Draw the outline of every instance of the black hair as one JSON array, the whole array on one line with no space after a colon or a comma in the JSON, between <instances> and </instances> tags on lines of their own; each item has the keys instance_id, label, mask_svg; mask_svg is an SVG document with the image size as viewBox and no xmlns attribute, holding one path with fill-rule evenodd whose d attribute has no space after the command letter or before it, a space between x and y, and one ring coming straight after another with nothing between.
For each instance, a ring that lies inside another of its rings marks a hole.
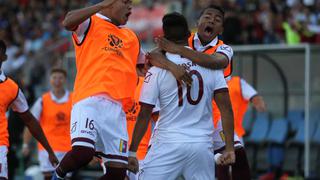
<instances>
[{"instance_id":1,"label":"black hair","mask_svg":"<svg viewBox=\"0 0 320 180\"><path fill-rule=\"evenodd\" d=\"M180 41L187 40L190 35L190 33L187 21L185 17L181 14L176 12L174 12L165 15L162 20L163 24L164 37L169 40L174 41Z\"/></svg>"},{"instance_id":2,"label":"black hair","mask_svg":"<svg viewBox=\"0 0 320 180\"><path fill-rule=\"evenodd\" d=\"M61 68L54 68L52 69L51 70L50 75L54 74L55 73L60 73L64 75L66 77L67 77L67 73L66 70L65 70Z\"/></svg>"},{"instance_id":3,"label":"black hair","mask_svg":"<svg viewBox=\"0 0 320 180\"><path fill-rule=\"evenodd\" d=\"M4 41L2 40L0 40L0 52L2 53L6 53L6 45Z\"/></svg>"},{"instance_id":4,"label":"black hair","mask_svg":"<svg viewBox=\"0 0 320 180\"><path fill-rule=\"evenodd\" d=\"M225 13L225 12L223 8L217 5L212 4L208 6L202 10L199 16L199 18L202 16L207 9L214 9L219 11L222 15L223 18Z\"/></svg>"}]
</instances>

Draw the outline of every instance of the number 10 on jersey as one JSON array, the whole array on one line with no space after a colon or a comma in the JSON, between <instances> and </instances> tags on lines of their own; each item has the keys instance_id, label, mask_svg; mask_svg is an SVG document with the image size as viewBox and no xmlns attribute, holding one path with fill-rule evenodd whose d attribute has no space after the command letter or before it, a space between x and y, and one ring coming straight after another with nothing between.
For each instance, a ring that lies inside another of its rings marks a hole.
<instances>
[{"instance_id":1,"label":"number 10 on jersey","mask_svg":"<svg viewBox=\"0 0 320 180\"><path fill-rule=\"evenodd\" d=\"M191 77L194 75L196 76L199 82L198 95L196 99L194 100L192 99L191 92L191 86L187 86L187 101L192 105L197 105L201 100L203 96L203 79L201 75L198 71L194 70L193 70L188 73L192 76ZM182 85L178 80L177 82L178 90L178 94L179 98L178 105L180 108L183 104L183 90Z\"/></svg>"}]
</instances>

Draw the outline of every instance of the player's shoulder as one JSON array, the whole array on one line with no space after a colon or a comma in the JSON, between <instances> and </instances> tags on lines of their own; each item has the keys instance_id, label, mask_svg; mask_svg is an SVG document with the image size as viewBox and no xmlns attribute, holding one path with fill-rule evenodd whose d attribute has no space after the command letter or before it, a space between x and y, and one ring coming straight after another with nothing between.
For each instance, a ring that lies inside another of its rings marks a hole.
<instances>
[{"instance_id":1,"label":"player's shoulder","mask_svg":"<svg viewBox=\"0 0 320 180\"><path fill-rule=\"evenodd\" d=\"M217 47L217 51L226 51L233 54L233 50L231 46L226 44L222 44Z\"/></svg>"}]
</instances>

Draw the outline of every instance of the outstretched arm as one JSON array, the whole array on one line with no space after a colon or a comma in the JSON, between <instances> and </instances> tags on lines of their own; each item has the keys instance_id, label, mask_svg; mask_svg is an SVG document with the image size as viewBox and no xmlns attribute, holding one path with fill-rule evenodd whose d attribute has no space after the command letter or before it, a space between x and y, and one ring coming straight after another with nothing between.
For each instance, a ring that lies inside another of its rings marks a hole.
<instances>
[{"instance_id":1,"label":"outstretched arm","mask_svg":"<svg viewBox=\"0 0 320 180\"><path fill-rule=\"evenodd\" d=\"M226 88L224 92L215 93L214 98L215 101L221 113L221 117L224 135L225 135L225 141L226 145L224 154L222 155L223 157L222 163L225 164L230 164L235 162L234 145L234 120L232 108L228 91Z\"/></svg>"},{"instance_id":2,"label":"outstretched arm","mask_svg":"<svg viewBox=\"0 0 320 180\"><path fill-rule=\"evenodd\" d=\"M97 4L84 8L76 10L71 10L73 11L68 12L65 18L62 23L62 24L66 29L70 31L74 31L77 27L80 24L93 15L98 12L114 3L117 0L105 0Z\"/></svg>"},{"instance_id":3,"label":"outstretched arm","mask_svg":"<svg viewBox=\"0 0 320 180\"><path fill-rule=\"evenodd\" d=\"M46 150L47 151L49 155L49 159L52 164L52 165L56 166L59 162L52 149L47 140L41 127L38 122L29 110L27 111L19 114L20 118L22 119L24 123L27 127L32 135L37 139Z\"/></svg>"},{"instance_id":4,"label":"outstretched arm","mask_svg":"<svg viewBox=\"0 0 320 180\"><path fill-rule=\"evenodd\" d=\"M193 62L203 67L205 67L211 69L223 69L227 67L229 63L229 61L227 57L223 54L219 53L215 53L212 55L210 55L187 48L181 45L176 44L168 40L163 37L161 37L156 39L156 40L158 47L165 51L175 54L178 54L189 59Z\"/></svg>"}]
</instances>

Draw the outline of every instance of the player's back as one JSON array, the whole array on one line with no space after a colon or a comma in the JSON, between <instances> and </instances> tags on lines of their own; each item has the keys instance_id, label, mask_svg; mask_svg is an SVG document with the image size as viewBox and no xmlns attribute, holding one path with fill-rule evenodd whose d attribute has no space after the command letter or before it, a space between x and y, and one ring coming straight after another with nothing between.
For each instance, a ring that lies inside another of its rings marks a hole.
<instances>
[{"instance_id":1,"label":"player's back","mask_svg":"<svg viewBox=\"0 0 320 180\"><path fill-rule=\"evenodd\" d=\"M169 71L154 67L150 69L149 73L153 73L157 76L159 92L160 108L160 116L155 128L154 134L151 141L174 142L200 142L211 141L211 135L213 131L212 112L212 106L211 102L213 97L214 90L218 88L217 86L224 86L225 84L222 71L214 71L199 66L193 63L189 60L178 55L167 53L167 58L177 64L184 66L188 68L193 79L193 84L189 87L180 84ZM220 78L223 82L216 82ZM148 78L148 73L146 77ZM146 79L146 84L148 79Z\"/></svg>"}]
</instances>

